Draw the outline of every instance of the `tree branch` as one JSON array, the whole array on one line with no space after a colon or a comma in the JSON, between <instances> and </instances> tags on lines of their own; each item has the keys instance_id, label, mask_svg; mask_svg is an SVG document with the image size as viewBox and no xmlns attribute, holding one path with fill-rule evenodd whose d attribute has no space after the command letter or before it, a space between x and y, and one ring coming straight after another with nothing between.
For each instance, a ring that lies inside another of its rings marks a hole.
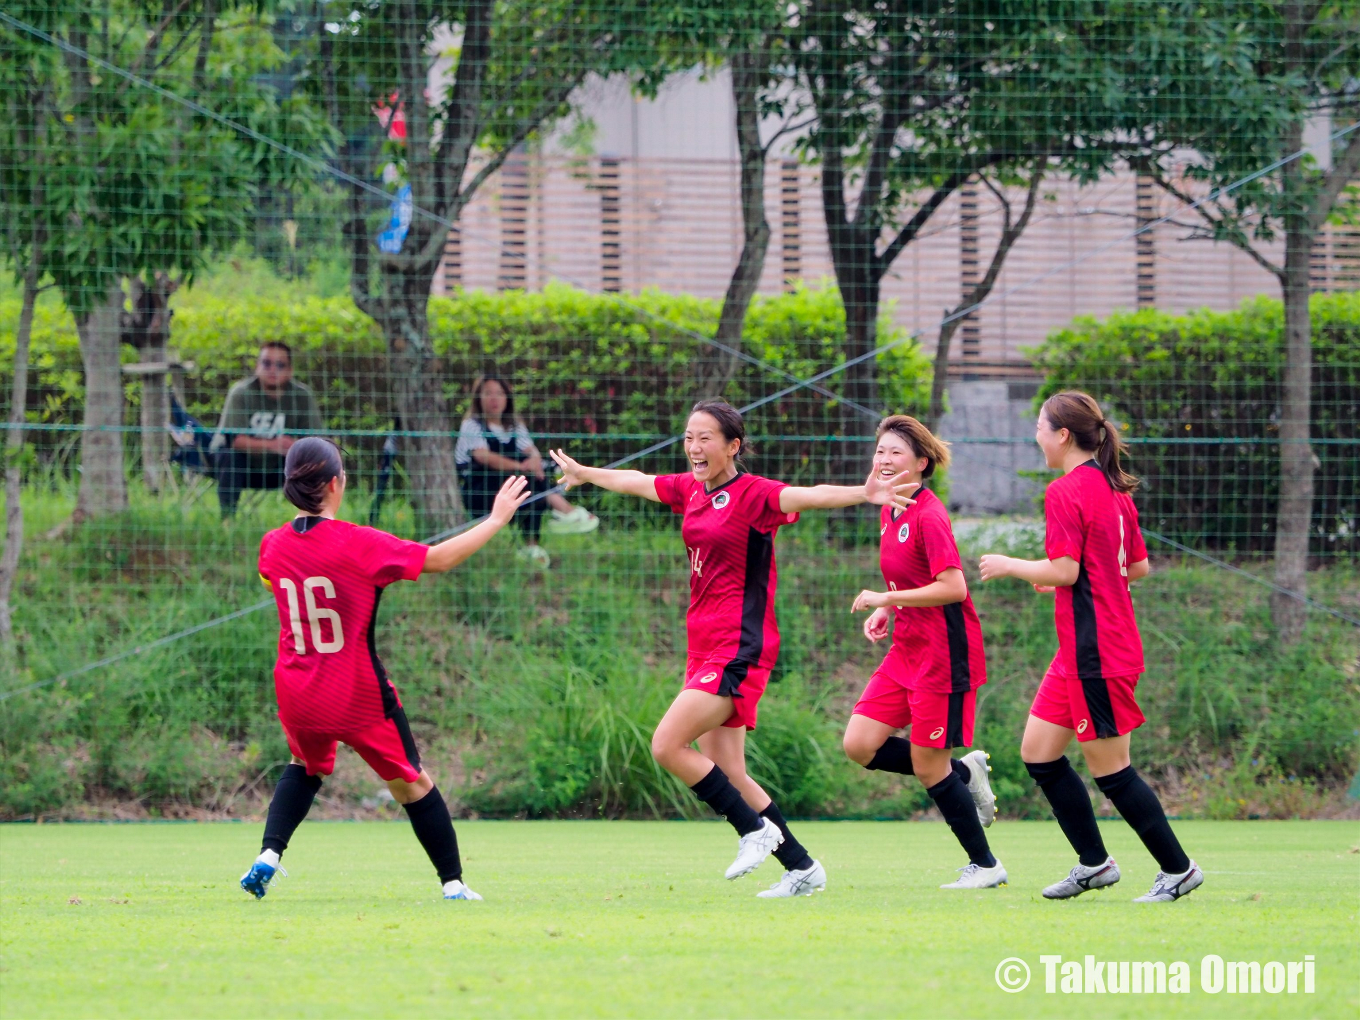
<instances>
[{"instance_id":1,"label":"tree branch","mask_svg":"<svg viewBox=\"0 0 1360 1020\"><path fill-rule=\"evenodd\" d=\"M1283 282L1284 267L1273 264L1258 251L1238 225L1232 222L1226 212L1217 219L1205 209L1203 204L1178 188L1163 176L1160 170L1149 174L1157 185L1190 208L1210 225L1214 241L1226 240L1251 257L1262 268Z\"/></svg>"},{"instance_id":2,"label":"tree branch","mask_svg":"<svg viewBox=\"0 0 1360 1020\"><path fill-rule=\"evenodd\" d=\"M1312 231L1317 231L1326 222L1342 190L1355 180L1360 171L1360 129L1352 134L1346 149L1336 161L1324 180L1321 195L1309 217L1309 224Z\"/></svg>"}]
</instances>

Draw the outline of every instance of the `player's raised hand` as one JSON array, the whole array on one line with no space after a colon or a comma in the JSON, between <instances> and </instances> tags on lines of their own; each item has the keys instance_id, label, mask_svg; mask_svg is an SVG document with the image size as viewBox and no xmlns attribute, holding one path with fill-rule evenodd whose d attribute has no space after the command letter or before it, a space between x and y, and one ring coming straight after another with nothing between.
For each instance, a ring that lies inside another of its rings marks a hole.
<instances>
[{"instance_id":1,"label":"player's raised hand","mask_svg":"<svg viewBox=\"0 0 1360 1020\"><path fill-rule=\"evenodd\" d=\"M569 491L572 487L576 487L586 484L582 473L584 467L559 448L548 452L563 475L557 480L564 492Z\"/></svg>"},{"instance_id":2,"label":"player's raised hand","mask_svg":"<svg viewBox=\"0 0 1360 1020\"><path fill-rule=\"evenodd\" d=\"M851 613L882 608L886 605L887 594L870 590L863 590L856 596L851 609Z\"/></svg>"},{"instance_id":3,"label":"player's raised hand","mask_svg":"<svg viewBox=\"0 0 1360 1020\"><path fill-rule=\"evenodd\" d=\"M511 475L501 486L495 498L489 517L499 526L503 526L511 520L516 512L532 494L526 478L521 475Z\"/></svg>"},{"instance_id":4,"label":"player's raised hand","mask_svg":"<svg viewBox=\"0 0 1360 1020\"><path fill-rule=\"evenodd\" d=\"M981 578L984 582L1009 576L1011 572L1010 568L1011 558L1005 555L993 554L986 554L980 558L980 566Z\"/></svg>"},{"instance_id":5,"label":"player's raised hand","mask_svg":"<svg viewBox=\"0 0 1360 1020\"><path fill-rule=\"evenodd\" d=\"M880 607L867 617L863 626L864 636L872 643L876 643L888 636L891 611L886 607Z\"/></svg>"},{"instance_id":6,"label":"player's raised hand","mask_svg":"<svg viewBox=\"0 0 1360 1020\"><path fill-rule=\"evenodd\" d=\"M910 497L921 483L904 481L910 472L903 472L886 479L882 478L877 471L871 471L866 479L864 489L867 502L878 505L890 505L895 509L905 509L916 501Z\"/></svg>"}]
</instances>

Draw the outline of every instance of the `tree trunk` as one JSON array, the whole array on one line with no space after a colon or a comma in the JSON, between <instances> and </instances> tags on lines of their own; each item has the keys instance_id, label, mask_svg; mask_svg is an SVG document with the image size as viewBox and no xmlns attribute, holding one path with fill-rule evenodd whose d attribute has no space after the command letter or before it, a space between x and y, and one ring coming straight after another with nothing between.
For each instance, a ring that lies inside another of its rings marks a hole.
<instances>
[{"instance_id":1,"label":"tree trunk","mask_svg":"<svg viewBox=\"0 0 1360 1020\"><path fill-rule=\"evenodd\" d=\"M1286 250L1283 284L1285 327L1285 368L1281 397L1279 431L1280 447L1280 475L1275 546L1275 584L1302 595L1306 594L1308 553L1314 489L1313 453L1309 444L1311 417L1311 347L1309 266L1313 232L1300 222L1301 217L1290 215L1286 224ZM1288 644L1297 641L1302 635L1307 609L1298 599L1277 593L1272 596L1272 615L1279 638Z\"/></svg>"},{"instance_id":2,"label":"tree trunk","mask_svg":"<svg viewBox=\"0 0 1360 1020\"><path fill-rule=\"evenodd\" d=\"M4 550L0 558L0 643L8 645L13 641L10 599L17 572L24 536L24 526L21 499L21 472L20 455L22 451L27 392L27 378L31 330L37 293L38 272L36 262L29 267L24 278L21 312L17 328L11 399L8 421L11 426L6 435L5 456L6 537Z\"/></svg>"},{"instance_id":3,"label":"tree trunk","mask_svg":"<svg viewBox=\"0 0 1360 1020\"><path fill-rule=\"evenodd\" d=\"M440 534L464 522L464 512L458 488L454 452L453 432L443 382L429 338L427 308L432 271L386 271L383 302L378 317L387 344L389 373L397 411L404 429L430 434L403 438L402 457L410 484L410 497L417 514L421 539Z\"/></svg>"},{"instance_id":4,"label":"tree trunk","mask_svg":"<svg viewBox=\"0 0 1360 1020\"><path fill-rule=\"evenodd\" d=\"M167 428L169 417L167 374L154 374L143 375L140 413L143 480L148 489L153 492L159 492L169 466L169 446ZM142 357L147 362L165 363L168 359L168 351L163 333L142 350Z\"/></svg>"},{"instance_id":5,"label":"tree trunk","mask_svg":"<svg viewBox=\"0 0 1360 1020\"><path fill-rule=\"evenodd\" d=\"M847 274L838 272L846 317L845 357L848 362L855 361L844 373L841 393L849 400L869 408L880 409L877 381L877 357L871 354L877 345L877 321L880 299L880 280L871 267L854 272L852 282L846 283ZM842 442L837 464L835 484L854 484L862 480L868 468L864 445L852 442ZM871 434L874 424L850 404L840 402L841 433L847 438Z\"/></svg>"},{"instance_id":6,"label":"tree trunk","mask_svg":"<svg viewBox=\"0 0 1360 1020\"><path fill-rule=\"evenodd\" d=\"M741 174L740 189L744 239L741 253L725 295L715 339L730 350L715 349L711 358L704 361L700 381L701 396L721 396L737 371L745 319L763 272L770 236L764 197L766 154L760 140L758 98L761 71L764 66L763 54L759 50L735 54L730 63Z\"/></svg>"},{"instance_id":7,"label":"tree trunk","mask_svg":"<svg viewBox=\"0 0 1360 1020\"><path fill-rule=\"evenodd\" d=\"M101 304L77 321L86 389L84 422L86 429L82 436L81 479L75 517L77 521L123 510L127 504L121 428L123 421L123 393L120 362L122 295L121 287L114 285Z\"/></svg>"},{"instance_id":8,"label":"tree trunk","mask_svg":"<svg viewBox=\"0 0 1360 1020\"><path fill-rule=\"evenodd\" d=\"M934 360L932 383L929 407L924 424L932 431L937 430L940 422L944 415L944 402L947 385L948 356L953 337L964 320L963 317L954 317L951 312L940 327Z\"/></svg>"}]
</instances>

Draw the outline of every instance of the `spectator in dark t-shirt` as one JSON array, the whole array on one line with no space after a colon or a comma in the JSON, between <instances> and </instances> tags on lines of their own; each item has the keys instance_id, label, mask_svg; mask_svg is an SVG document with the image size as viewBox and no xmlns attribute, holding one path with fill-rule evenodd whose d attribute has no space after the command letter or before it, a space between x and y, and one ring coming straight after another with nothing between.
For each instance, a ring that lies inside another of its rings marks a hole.
<instances>
[{"instance_id":1,"label":"spectator in dark t-shirt","mask_svg":"<svg viewBox=\"0 0 1360 1020\"><path fill-rule=\"evenodd\" d=\"M291 349L285 343L272 341L260 347L254 376L236 383L229 392L212 445L220 506L224 519L233 515L243 489L278 489L282 487L284 458L299 433L319 433L325 426L311 389L292 379Z\"/></svg>"}]
</instances>

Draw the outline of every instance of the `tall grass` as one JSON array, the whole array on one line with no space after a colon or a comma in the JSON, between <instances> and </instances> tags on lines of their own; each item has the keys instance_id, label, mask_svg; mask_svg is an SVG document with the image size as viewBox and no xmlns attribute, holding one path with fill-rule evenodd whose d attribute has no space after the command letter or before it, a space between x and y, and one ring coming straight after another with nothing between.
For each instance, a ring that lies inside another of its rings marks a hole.
<instances>
[{"instance_id":1,"label":"tall grass","mask_svg":"<svg viewBox=\"0 0 1360 1020\"><path fill-rule=\"evenodd\" d=\"M649 733L675 693L683 670L687 571L673 523L643 523L601 509L605 526L594 536L548 539L555 567L546 575L515 559L509 533L452 574L394 586L384 600L377 641L429 761L441 764L441 782L462 811L490 815L686 816L699 811L688 791L652 763ZM1360 711L1356 631L1325 616L1312 619L1305 642L1286 650L1274 644L1264 590L1199 564L1160 559L1135 595L1149 666L1138 693L1150 722L1134 738L1135 762L1202 814L1298 813L1354 774ZM255 803L288 755L274 715L271 672L278 620L271 608L72 679L0 701L0 815L7 818L96 811L238 811ZM70 513L74 493L58 481L25 492L29 534L16 593L17 651L6 667L3 689L12 690L264 599L254 568L260 535L292 515L278 495L269 494L224 526L213 498L156 499L135 489L128 512L43 537ZM843 758L838 738L857 694L884 650L868 647L848 606L858 589L878 583L875 546L834 543L811 518L779 539L783 651L749 748L752 772L792 815L897 818L928 807L916 782L865 771ZM977 743L989 749L1004 810L1015 816L1042 813L1017 753L1028 704L1054 649L1050 603L1017 584L979 586L972 586L987 642L989 682L979 694ZM1034 527L1014 523L958 528L968 570L984 550L1038 551ZM1310 578L1310 589L1334 604L1356 606L1356 570L1337 565ZM384 511L384 527L411 535L411 510L398 503ZM357 804L366 782L327 784L332 801ZM350 511L364 519L367 501L357 492Z\"/></svg>"}]
</instances>

